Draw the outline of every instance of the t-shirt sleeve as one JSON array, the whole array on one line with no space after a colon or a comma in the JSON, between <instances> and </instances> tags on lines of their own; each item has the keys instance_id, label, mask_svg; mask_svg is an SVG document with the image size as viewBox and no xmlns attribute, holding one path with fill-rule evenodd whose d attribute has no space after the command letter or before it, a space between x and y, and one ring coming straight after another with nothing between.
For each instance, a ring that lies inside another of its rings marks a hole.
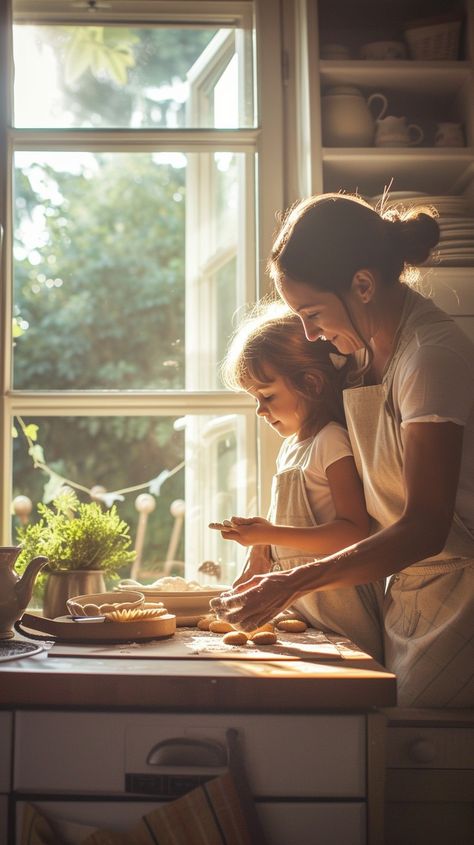
<instances>
[{"instance_id":1,"label":"t-shirt sleeve","mask_svg":"<svg viewBox=\"0 0 474 845\"><path fill-rule=\"evenodd\" d=\"M472 364L463 354L459 354L456 350L434 345L424 345L419 347L400 370L394 394L394 398L400 410L402 427L411 422L444 422L449 421L464 426L472 409L474 394L474 372Z\"/></svg>"},{"instance_id":2,"label":"t-shirt sleeve","mask_svg":"<svg viewBox=\"0 0 474 845\"><path fill-rule=\"evenodd\" d=\"M325 476L328 466L345 457L353 455L349 437L347 430L342 426L337 423L330 423L322 429L318 436L317 455L320 470Z\"/></svg>"}]
</instances>

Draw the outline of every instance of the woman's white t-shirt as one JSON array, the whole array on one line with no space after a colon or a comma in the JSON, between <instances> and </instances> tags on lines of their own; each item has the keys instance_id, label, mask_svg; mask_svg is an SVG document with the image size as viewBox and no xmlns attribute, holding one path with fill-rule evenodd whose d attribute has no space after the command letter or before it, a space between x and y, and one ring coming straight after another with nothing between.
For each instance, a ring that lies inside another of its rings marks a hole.
<instances>
[{"instance_id":1,"label":"woman's white t-shirt","mask_svg":"<svg viewBox=\"0 0 474 845\"><path fill-rule=\"evenodd\" d=\"M336 513L327 478L327 468L333 463L345 457L353 455L348 433L344 427L336 422L330 422L314 436L301 441L297 440L295 435L289 437L284 440L277 458L276 467L278 472L299 466L303 471L304 481L309 503L316 523L320 524L333 521L336 517Z\"/></svg>"},{"instance_id":2,"label":"woman's white t-shirt","mask_svg":"<svg viewBox=\"0 0 474 845\"><path fill-rule=\"evenodd\" d=\"M470 340L453 321L427 325L417 328L402 354L395 370L393 381L393 398L395 407L399 410L402 430L412 422L452 422L463 427L463 448L456 502L456 511L470 531L474 533L474 348Z\"/></svg>"}]
</instances>

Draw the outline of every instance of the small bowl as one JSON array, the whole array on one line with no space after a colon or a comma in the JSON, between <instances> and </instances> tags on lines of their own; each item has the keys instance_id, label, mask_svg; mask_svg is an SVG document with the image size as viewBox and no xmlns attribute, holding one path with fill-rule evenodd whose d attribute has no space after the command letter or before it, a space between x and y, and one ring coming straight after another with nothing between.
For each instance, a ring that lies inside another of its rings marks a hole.
<instances>
[{"instance_id":1,"label":"small bowl","mask_svg":"<svg viewBox=\"0 0 474 845\"><path fill-rule=\"evenodd\" d=\"M66 601L66 605L71 616L80 616L85 617L102 615L107 611L137 608L143 604L145 600L144 594L137 591L121 591L120 596L115 592L105 592L97 594L90 594L72 597Z\"/></svg>"}]
</instances>

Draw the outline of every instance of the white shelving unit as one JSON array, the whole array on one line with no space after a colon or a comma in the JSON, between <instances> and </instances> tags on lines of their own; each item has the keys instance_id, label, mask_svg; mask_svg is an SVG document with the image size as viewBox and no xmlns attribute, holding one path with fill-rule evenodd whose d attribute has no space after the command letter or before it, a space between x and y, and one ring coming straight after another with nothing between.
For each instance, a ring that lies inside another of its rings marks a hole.
<instances>
[{"instance_id":1,"label":"white shelving unit","mask_svg":"<svg viewBox=\"0 0 474 845\"><path fill-rule=\"evenodd\" d=\"M379 195L390 185L392 191L423 192L431 196L456 195L465 197L468 211L474 217L474 0L399 0L396 4L388 0L307 0L304 12L307 84L306 107L310 112L308 142L311 165L307 188L313 193L336 191L356 192L368 198ZM353 86L366 97L375 92L383 93L389 102L388 114L407 117L407 122L421 125L424 135L423 143L415 147L323 147L321 97L333 86ZM360 47L367 42L381 40L401 40L407 23L416 19L442 16L451 13L462 15L458 59L420 62L412 59L373 61L360 59ZM464 330L474 339L474 266L430 267L423 271L423 286L437 302L457 319ZM437 147L434 143L436 124L442 121L452 121L462 124L465 145L457 147ZM348 50L349 58L342 60L325 59L323 47L331 42L341 44Z\"/></svg>"}]
</instances>

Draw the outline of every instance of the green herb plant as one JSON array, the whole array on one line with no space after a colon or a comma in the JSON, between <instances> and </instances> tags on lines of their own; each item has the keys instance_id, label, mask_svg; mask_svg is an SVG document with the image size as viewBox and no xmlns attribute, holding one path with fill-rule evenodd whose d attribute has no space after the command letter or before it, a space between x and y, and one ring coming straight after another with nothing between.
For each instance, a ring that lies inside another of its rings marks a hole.
<instances>
[{"instance_id":1,"label":"green herb plant","mask_svg":"<svg viewBox=\"0 0 474 845\"><path fill-rule=\"evenodd\" d=\"M112 573L133 561L136 552L130 550L131 542L129 525L119 518L115 504L108 510L103 510L98 503L81 503L73 491L64 491L53 501L52 506L40 502L37 507L40 518L37 522L19 527L17 531L17 539L22 548L16 567L19 572L23 571L31 559L37 555L46 555L50 561L44 571L101 570L105 573Z\"/></svg>"}]
</instances>

